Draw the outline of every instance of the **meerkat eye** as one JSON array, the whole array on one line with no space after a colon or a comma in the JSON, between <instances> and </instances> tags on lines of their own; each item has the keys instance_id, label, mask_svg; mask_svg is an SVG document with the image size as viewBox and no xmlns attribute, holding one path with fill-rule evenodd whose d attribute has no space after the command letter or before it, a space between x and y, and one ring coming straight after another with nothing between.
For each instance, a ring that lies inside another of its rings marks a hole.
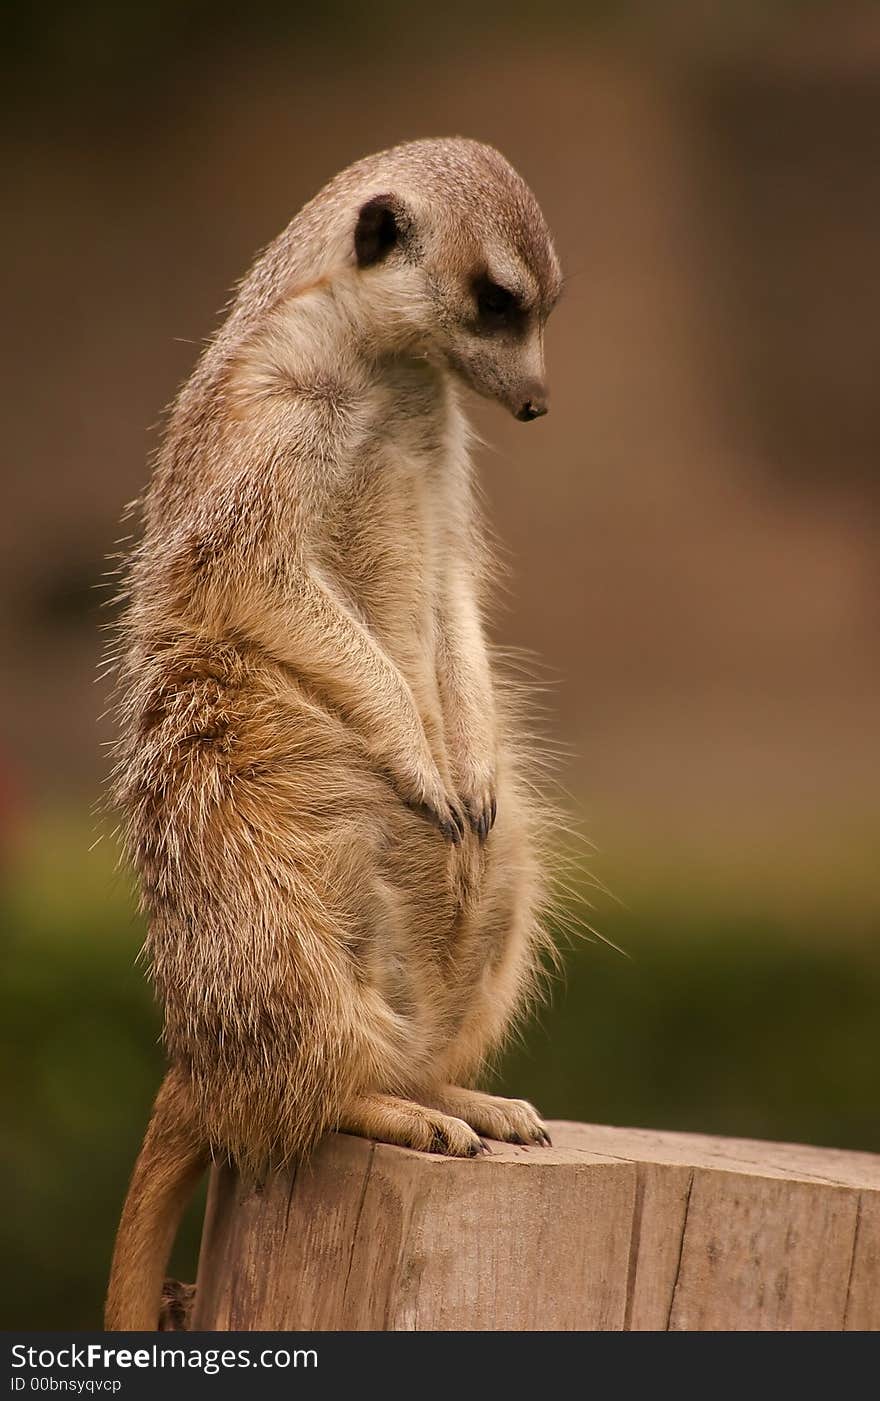
<instances>
[{"instance_id":1,"label":"meerkat eye","mask_svg":"<svg viewBox=\"0 0 880 1401\"><path fill-rule=\"evenodd\" d=\"M521 314L520 301L516 294L494 281L485 274L474 280L473 289L479 321L485 329L499 329L513 325Z\"/></svg>"}]
</instances>

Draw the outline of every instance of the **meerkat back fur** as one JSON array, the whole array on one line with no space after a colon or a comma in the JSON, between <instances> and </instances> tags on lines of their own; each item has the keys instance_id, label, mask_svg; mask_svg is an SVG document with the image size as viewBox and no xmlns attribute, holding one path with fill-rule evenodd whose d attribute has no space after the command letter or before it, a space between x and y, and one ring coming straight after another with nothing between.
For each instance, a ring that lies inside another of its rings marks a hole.
<instances>
[{"instance_id":1,"label":"meerkat back fur","mask_svg":"<svg viewBox=\"0 0 880 1401\"><path fill-rule=\"evenodd\" d=\"M118 669L120 732L114 787L148 922L146 954L164 1009L168 1069L129 1190L115 1249L105 1321L110 1328L155 1328L168 1253L185 1200L212 1153L227 1156L250 1175L303 1158L325 1131L339 1130L460 1157L482 1151L481 1136L542 1144L547 1131L531 1106L468 1088L533 990L544 943L542 845L546 825L519 732L514 698L498 675L483 630L493 565L476 504L461 383L529 420L546 411L542 332L560 290L560 266L535 196L493 148L460 139L413 142L350 166L310 202L256 263L173 408L143 508L143 535L127 566Z\"/></svg>"}]
</instances>

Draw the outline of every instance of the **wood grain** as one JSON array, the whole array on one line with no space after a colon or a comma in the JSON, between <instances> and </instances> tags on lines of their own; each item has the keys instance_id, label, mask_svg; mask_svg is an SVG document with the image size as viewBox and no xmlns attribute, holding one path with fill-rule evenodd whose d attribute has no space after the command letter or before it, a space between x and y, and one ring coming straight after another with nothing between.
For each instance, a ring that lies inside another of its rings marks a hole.
<instances>
[{"instance_id":1,"label":"wood grain","mask_svg":"<svg viewBox=\"0 0 880 1401\"><path fill-rule=\"evenodd\" d=\"M228 1166L213 1170L192 1321L193 1329L378 1330L875 1330L880 1328L880 1157L808 1147L557 1122L552 1150L493 1144L491 1154L478 1160L450 1160L340 1135L328 1137L308 1165L245 1189Z\"/></svg>"}]
</instances>

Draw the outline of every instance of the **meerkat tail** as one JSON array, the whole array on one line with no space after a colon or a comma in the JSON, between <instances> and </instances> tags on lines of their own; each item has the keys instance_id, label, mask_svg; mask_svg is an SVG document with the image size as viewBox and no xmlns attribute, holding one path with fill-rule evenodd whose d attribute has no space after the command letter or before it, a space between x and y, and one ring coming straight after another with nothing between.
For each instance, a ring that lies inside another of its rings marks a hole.
<instances>
[{"instance_id":1,"label":"meerkat tail","mask_svg":"<svg viewBox=\"0 0 880 1401\"><path fill-rule=\"evenodd\" d=\"M209 1147L198 1132L185 1082L174 1068L168 1072L159 1091L143 1143L132 1176L116 1238L105 1310L105 1328L109 1331L152 1331L157 1330L165 1272L182 1213L210 1158Z\"/></svg>"}]
</instances>

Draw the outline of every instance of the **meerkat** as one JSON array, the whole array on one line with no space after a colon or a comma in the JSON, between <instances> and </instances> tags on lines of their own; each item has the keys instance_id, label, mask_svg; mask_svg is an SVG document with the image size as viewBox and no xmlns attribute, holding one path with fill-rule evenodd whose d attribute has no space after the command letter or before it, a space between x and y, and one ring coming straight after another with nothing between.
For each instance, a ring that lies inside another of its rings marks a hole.
<instances>
[{"instance_id":1,"label":"meerkat","mask_svg":"<svg viewBox=\"0 0 880 1401\"><path fill-rule=\"evenodd\" d=\"M499 401L523 421L546 412L543 329L561 290L560 265L536 197L497 150L467 139L415 141L360 161L332 179L256 262L173 407L143 506L143 535L127 563L118 665L120 736L113 786L148 923L146 955L165 1014L167 1069L134 1171L116 1239L105 1317L108 1329L156 1329L166 1262L187 1197L215 1154L253 1176L300 1160L333 1129L443 1155L475 1156L489 1139L545 1145L548 1131L530 1104L477 1092L474 1079L534 990L545 946L542 844L546 828L512 700L487 645L484 619L493 561L477 505L460 386Z\"/></svg>"}]
</instances>

